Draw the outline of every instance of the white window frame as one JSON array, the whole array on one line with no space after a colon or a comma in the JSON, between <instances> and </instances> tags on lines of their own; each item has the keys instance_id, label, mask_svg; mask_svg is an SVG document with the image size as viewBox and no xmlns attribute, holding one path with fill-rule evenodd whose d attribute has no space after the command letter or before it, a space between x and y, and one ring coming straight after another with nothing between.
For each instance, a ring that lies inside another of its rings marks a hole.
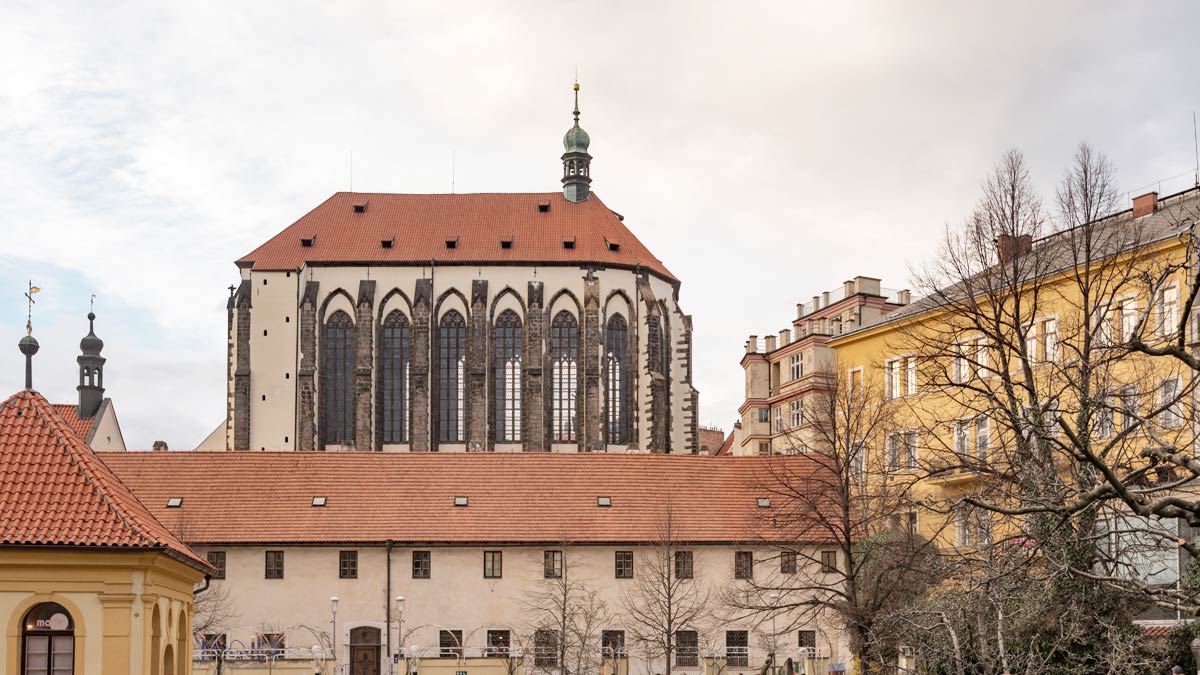
<instances>
[{"instance_id":1,"label":"white window frame","mask_svg":"<svg viewBox=\"0 0 1200 675\"><path fill-rule=\"evenodd\" d=\"M801 399L795 399L789 402L789 418L791 428L797 428L803 425L803 411Z\"/></svg>"},{"instance_id":2,"label":"white window frame","mask_svg":"<svg viewBox=\"0 0 1200 675\"><path fill-rule=\"evenodd\" d=\"M1179 304L1180 293L1178 284L1172 283L1161 289L1159 293L1158 313L1159 319L1158 332L1161 337L1169 339L1173 337L1180 323ZM1173 297L1168 303L1168 294Z\"/></svg>"},{"instance_id":3,"label":"white window frame","mask_svg":"<svg viewBox=\"0 0 1200 675\"><path fill-rule=\"evenodd\" d=\"M975 458L982 463L987 463L990 452L990 435L991 431L990 418L984 414L980 414L974 418L972 428L975 445Z\"/></svg>"},{"instance_id":4,"label":"white window frame","mask_svg":"<svg viewBox=\"0 0 1200 675\"><path fill-rule=\"evenodd\" d=\"M1039 344L1041 351L1043 360L1049 362L1057 362L1059 358L1060 352L1058 321L1057 317L1048 317L1039 321Z\"/></svg>"},{"instance_id":5,"label":"white window frame","mask_svg":"<svg viewBox=\"0 0 1200 675\"><path fill-rule=\"evenodd\" d=\"M777 405L773 407L773 432L777 434L784 431L783 425L782 406Z\"/></svg>"},{"instance_id":6,"label":"white window frame","mask_svg":"<svg viewBox=\"0 0 1200 675\"><path fill-rule=\"evenodd\" d=\"M803 354L798 352L798 353L791 355L789 359L789 373L791 381L796 381L803 377Z\"/></svg>"},{"instance_id":7,"label":"white window frame","mask_svg":"<svg viewBox=\"0 0 1200 675\"><path fill-rule=\"evenodd\" d=\"M1182 398L1180 394L1182 385L1180 376L1172 376L1162 380L1157 388L1158 398L1158 407L1163 410L1159 413L1160 424L1167 428L1177 428L1183 424ZM1171 385L1171 394L1166 394L1166 388ZM1174 402L1169 407L1164 407L1173 398Z\"/></svg>"},{"instance_id":8,"label":"white window frame","mask_svg":"<svg viewBox=\"0 0 1200 675\"><path fill-rule=\"evenodd\" d=\"M917 379L918 375L917 368L917 358L913 355L908 355L905 362L906 384L906 395L915 395L918 391Z\"/></svg>"},{"instance_id":9,"label":"white window frame","mask_svg":"<svg viewBox=\"0 0 1200 675\"><path fill-rule=\"evenodd\" d=\"M1136 297L1127 297L1118 301L1121 343L1129 343L1133 338L1137 329L1139 318L1138 302Z\"/></svg>"},{"instance_id":10,"label":"white window frame","mask_svg":"<svg viewBox=\"0 0 1200 675\"><path fill-rule=\"evenodd\" d=\"M885 387L887 399L896 399L902 397L901 388L901 365L902 359L898 357L890 359L885 362Z\"/></svg>"}]
</instances>

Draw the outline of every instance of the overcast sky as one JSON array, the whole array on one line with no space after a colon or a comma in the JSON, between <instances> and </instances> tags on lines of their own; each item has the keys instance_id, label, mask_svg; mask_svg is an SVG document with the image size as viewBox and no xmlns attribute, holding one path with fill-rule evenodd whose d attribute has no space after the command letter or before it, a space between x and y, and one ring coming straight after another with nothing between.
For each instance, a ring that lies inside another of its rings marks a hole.
<instances>
[{"instance_id":1,"label":"overcast sky","mask_svg":"<svg viewBox=\"0 0 1200 675\"><path fill-rule=\"evenodd\" d=\"M337 191L350 188L350 151L356 191L449 192L453 154L459 192L547 191L559 189L561 137L570 124L570 83L578 67L583 125L592 137L594 190L683 282L681 303L695 318L695 369L704 422L729 429L744 394L740 358L746 336L787 328L797 303L856 275L879 276L887 287L902 288L948 224L960 223L975 200L980 179L1007 147L1024 150L1038 185L1050 193L1075 144L1085 138L1115 161L1122 190L1174 192L1193 183L1192 111L1200 106L1200 7L1193 3L974 3L430 2L209 2L5 2L0 11L0 337L0 393L21 387L21 357L14 345L24 329L23 285L31 278L44 289L35 310L35 386L55 402L74 402L75 361L91 294L97 294L97 333L106 341L106 383L131 448L146 448L156 439L190 449L224 418L225 288L238 278L233 261Z\"/></svg>"}]
</instances>

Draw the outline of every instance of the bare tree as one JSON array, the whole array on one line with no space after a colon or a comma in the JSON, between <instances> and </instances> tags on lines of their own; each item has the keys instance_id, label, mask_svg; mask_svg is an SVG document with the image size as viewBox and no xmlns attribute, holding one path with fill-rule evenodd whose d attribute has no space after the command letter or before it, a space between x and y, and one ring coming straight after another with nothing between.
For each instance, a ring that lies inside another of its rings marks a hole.
<instances>
[{"instance_id":1,"label":"bare tree","mask_svg":"<svg viewBox=\"0 0 1200 675\"><path fill-rule=\"evenodd\" d=\"M676 631L694 627L707 612L709 594L694 576L694 553L678 541L673 507L669 496L663 507L661 519L658 525L657 539L640 559L632 584L622 595L622 604L633 640L643 648L650 660L663 658L663 673L671 675L674 665Z\"/></svg>"},{"instance_id":2,"label":"bare tree","mask_svg":"<svg viewBox=\"0 0 1200 675\"><path fill-rule=\"evenodd\" d=\"M564 543L561 550L561 566L557 569L548 569L547 579L525 594L521 601L529 618L525 654L533 656L533 666L536 671L563 675L582 675L599 668L602 658L598 645L601 627L607 622L610 615L607 605L598 595L597 591L575 577L569 549Z\"/></svg>"},{"instance_id":3,"label":"bare tree","mask_svg":"<svg viewBox=\"0 0 1200 675\"><path fill-rule=\"evenodd\" d=\"M863 668L886 669L895 666L896 640L881 632L885 615L919 595L936 580L936 545L917 533L917 506L909 498L916 474L909 470L910 458L903 455L904 438L895 436L895 405L885 397L881 384L864 379L844 363L833 362L815 375L814 390L801 401L803 426L787 432L788 443L797 457L782 455L771 461L760 480L762 493L770 496L772 505L759 526L761 535L775 550L773 558L758 565L752 576L726 594L725 603L740 610L742 616L782 620L782 632L834 622L843 626L849 637L850 649ZM923 529L938 532L945 524L926 520Z\"/></svg>"}]
</instances>

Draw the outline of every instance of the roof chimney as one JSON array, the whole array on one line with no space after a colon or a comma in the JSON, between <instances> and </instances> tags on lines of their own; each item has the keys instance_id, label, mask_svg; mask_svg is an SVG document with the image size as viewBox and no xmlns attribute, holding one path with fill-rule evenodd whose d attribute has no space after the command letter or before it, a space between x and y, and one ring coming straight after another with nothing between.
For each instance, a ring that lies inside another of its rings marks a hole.
<instances>
[{"instance_id":1,"label":"roof chimney","mask_svg":"<svg viewBox=\"0 0 1200 675\"><path fill-rule=\"evenodd\" d=\"M1005 234L1001 234L996 237L995 242L999 264L1005 264L1021 256L1028 254L1032 249L1032 236L1027 234L1017 236Z\"/></svg>"},{"instance_id":2,"label":"roof chimney","mask_svg":"<svg viewBox=\"0 0 1200 675\"><path fill-rule=\"evenodd\" d=\"M766 352L773 352L776 348L776 336L771 335L765 337L766 348L765 346Z\"/></svg>"},{"instance_id":3,"label":"roof chimney","mask_svg":"<svg viewBox=\"0 0 1200 675\"><path fill-rule=\"evenodd\" d=\"M1157 192L1151 192L1135 197L1132 202L1133 218L1139 218L1151 214L1157 211Z\"/></svg>"},{"instance_id":4,"label":"roof chimney","mask_svg":"<svg viewBox=\"0 0 1200 675\"><path fill-rule=\"evenodd\" d=\"M758 340L756 335L750 335L746 343L746 354L752 354L757 353L758 347Z\"/></svg>"}]
</instances>

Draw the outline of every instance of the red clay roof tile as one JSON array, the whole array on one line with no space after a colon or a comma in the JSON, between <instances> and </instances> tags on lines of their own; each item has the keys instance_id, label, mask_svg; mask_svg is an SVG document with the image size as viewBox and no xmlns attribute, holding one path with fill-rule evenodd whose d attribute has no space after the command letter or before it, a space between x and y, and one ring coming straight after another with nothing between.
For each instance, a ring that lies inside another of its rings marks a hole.
<instances>
[{"instance_id":1,"label":"red clay roof tile","mask_svg":"<svg viewBox=\"0 0 1200 675\"><path fill-rule=\"evenodd\" d=\"M784 508L777 481L774 492L767 486L785 473L802 480L816 473L820 465L809 457L716 457L638 454L215 452L130 453L99 453L116 474L144 501L162 522L174 528L186 524L188 542L203 543L419 542L423 543L656 542L668 496L671 501L676 540L699 543L771 541L771 510L757 507L756 498L775 495L776 508ZM182 509L165 509L169 497L183 497ZM454 496L468 496L468 507L454 507ZM324 508L310 506L315 496L328 497ZM612 507L597 507L599 496L612 497ZM794 531L774 534L774 538L795 541Z\"/></svg>"},{"instance_id":2,"label":"red clay roof tile","mask_svg":"<svg viewBox=\"0 0 1200 675\"><path fill-rule=\"evenodd\" d=\"M55 409L37 392L23 391L0 403L0 545L69 546L129 549L158 549L204 571L210 571L207 563L163 526L93 452Z\"/></svg>"},{"instance_id":3,"label":"red clay roof tile","mask_svg":"<svg viewBox=\"0 0 1200 675\"><path fill-rule=\"evenodd\" d=\"M628 268L641 267L672 282L677 280L594 194L579 204L567 201L561 193L400 194L338 192L239 261L238 265L266 271L295 270L306 264L368 263L377 264L426 264L435 259L439 265L472 264L592 264ZM385 249L381 242L395 238L394 246ZM501 248L501 239L512 240L511 248ZM605 242L620 242L619 250L613 250ZM563 241L575 241L574 249L564 248ZM539 211L539 203L549 203L548 212ZM355 204L367 203L362 212L357 212ZM446 246L450 240L458 241L452 250ZM302 245L301 239L311 240L311 246Z\"/></svg>"},{"instance_id":4,"label":"red clay roof tile","mask_svg":"<svg viewBox=\"0 0 1200 675\"><path fill-rule=\"evenodd\" d=\"M53 409L59 414L73 431L78 435L80 439L86 442L95 418L83 419L78 418L78 406L73 404L51 404Z\"/></svg>"}]
</instances>

